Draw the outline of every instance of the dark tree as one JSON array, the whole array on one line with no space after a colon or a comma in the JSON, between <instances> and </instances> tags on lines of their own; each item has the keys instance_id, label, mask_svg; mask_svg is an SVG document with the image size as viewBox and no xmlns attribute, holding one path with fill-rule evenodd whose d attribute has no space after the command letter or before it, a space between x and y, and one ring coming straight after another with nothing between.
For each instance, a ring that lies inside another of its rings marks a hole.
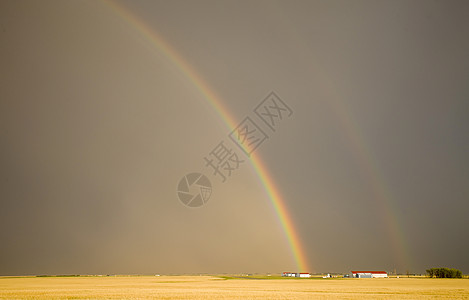
<instances>
[{"instance_id":1,"label":"dark tree","mask_svg":"<svg viewBox=\"0 0 469 300\"><path fill-rule=\"evenodd\" d=\"M462 278L462 273L460 270L452 268L432 268L426 270L427 273L430 278Z\"/></svg>"}]
</instances>

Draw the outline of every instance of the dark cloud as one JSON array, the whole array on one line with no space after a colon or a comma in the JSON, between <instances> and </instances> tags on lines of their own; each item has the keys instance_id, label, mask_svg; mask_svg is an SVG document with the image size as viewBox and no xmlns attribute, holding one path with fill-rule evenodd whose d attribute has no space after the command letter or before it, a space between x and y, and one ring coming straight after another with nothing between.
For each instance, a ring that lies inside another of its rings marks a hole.
<instances>
[{"instance_id":1,"label":"dark cloud","mask_svg":"<svg viewBox=\"0 0 469 300\"><path fill-rule=\"evenodd\" d=\"M284 198L308 257L310 271L341 272L359 268L422 272L429 267L449 266L469 271L465 251L469 188L468 87L469 73L468 4L457 1L357 1L352 3L323 1L169 2L144 1L119 3L167 41L215 91L235 122L240 122L273 89L293 109L293 115L282 122L275 132L268 131L269 139L256 150ZM222 140L243 155L229 140L223 117L178 66L144 36L136 26L115 12L107 2L29 2L3 1L0 5L1 73L0 106L0 275L59 273L180 273L203 272L277 272L296 269L286 236L249 157L224 184L205 167L204 157ZM188 172L205 172L214 186L209 204L199 209L187 209L176 197L177 182Z\"/></svg>"}]
</instances>

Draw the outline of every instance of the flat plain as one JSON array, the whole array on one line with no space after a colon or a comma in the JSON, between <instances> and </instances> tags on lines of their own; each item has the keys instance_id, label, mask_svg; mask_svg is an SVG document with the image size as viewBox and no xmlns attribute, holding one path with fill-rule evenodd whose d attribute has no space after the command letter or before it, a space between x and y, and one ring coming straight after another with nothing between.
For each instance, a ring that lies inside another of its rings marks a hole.
<instances>
[{"instance_id":1,"label":"flat plain","mask_svg":"<svg viewBox=\"0 0 469 300\"><path fill-rule=\"evenodd\" d=\"M295 279L291 278L281 279L220 277L216 276L82 276L78 277L0 277L0 299L310 299L314 298L327 299L437 299L469 299L469 279L392 278L374 279Z\"/></svg>"}]
</instances>

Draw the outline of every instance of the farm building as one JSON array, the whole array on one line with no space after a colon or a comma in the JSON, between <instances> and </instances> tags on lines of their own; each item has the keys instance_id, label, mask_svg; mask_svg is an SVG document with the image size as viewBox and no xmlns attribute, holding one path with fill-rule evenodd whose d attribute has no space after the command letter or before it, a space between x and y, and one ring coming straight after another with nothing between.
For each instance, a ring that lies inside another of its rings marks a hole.
<instances>
[{"instance_id":1,"label":"farm building","mask_svg":"<svg viewBox=\"0 0 469 300\"><path fill-rule=\"evenodd\" d=\"M352 277L355 278L387 278L387 273L384 271L351 271L352 273Z\"/></svg>"},{"instance_id":2,"label":"farm building","mask_svg":"<svg viewBox=\"0 0 469 300\"><path fill-rule=\"evenodd\" d=\"M312 276L308 273L297 273L287 272L283 272L282 275L282 277L291 277L308 278Z\"/></svg>"}]
</instances>

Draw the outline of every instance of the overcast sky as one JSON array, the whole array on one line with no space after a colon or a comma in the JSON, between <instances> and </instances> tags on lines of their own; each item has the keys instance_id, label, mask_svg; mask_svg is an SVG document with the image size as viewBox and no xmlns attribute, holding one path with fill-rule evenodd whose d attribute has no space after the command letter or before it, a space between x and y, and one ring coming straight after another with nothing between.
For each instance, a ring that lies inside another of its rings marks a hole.
<instances>
[{"instance_id":1,"label":"overcast sky","mask_svg":"<svg viewBox=\"0 0 469 300\"><path fill-rule=\"evenodd\" d=\"M116 3L170 45L210 88L237 124L248 116L269 136L255 151L265 164L291 215L312 272L348 272L354 268L419 273L430 267L455 267L469 274L469 217L469 5L467 1L134 1ZM229 138L230 129L193 80L172 59L147 39L136 26L117 12L114 4L98 1L3 1L0 7L0 275L47 274L143 274L277 272L297 270L286 235L250 159ZM212 184L212 196L203 207L187 208L176 194L179 180L192 171L204 173ZM244 161L223 183L203 159L222 141ZM272 131L255 115L254 108L273 90L293 111Z\"/></svg>"}]
</instances>

